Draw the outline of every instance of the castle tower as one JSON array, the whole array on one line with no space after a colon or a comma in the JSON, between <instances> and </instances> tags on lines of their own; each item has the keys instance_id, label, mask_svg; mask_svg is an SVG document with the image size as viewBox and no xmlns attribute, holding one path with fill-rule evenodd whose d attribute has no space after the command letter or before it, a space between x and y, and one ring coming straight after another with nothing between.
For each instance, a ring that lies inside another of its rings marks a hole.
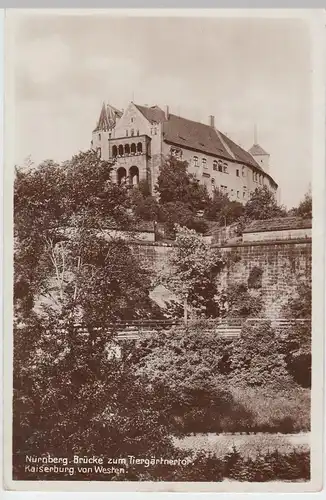
<instances>
[{"instance_id":1,"label":"castle tower","mask_svg":"<svg viewBox=\"0 0 326 500\"><path fill-rule=\"evenodd\" d=\"M99 117L95 128L92 133L91 149L97 151L99 158L100 156L103 160L107 160L108 152L108 141L110 141L112 137L114 129L117 123L121 117L123 113L119 110L107 103L103 102Z\"/></svg>"},{"instance_id":2,"label":"castle tower","mask_svg":"<svg viewBox=\"0 0 326 500\"><path fill-rule=\"evenodd\" d=\"M255 160L265 172L268 172L269 168L269 164L270 154L265 151L259 144L253 144L253 146L248 151Z\"/></svg>"},{"instance_id":3,"label":"castle tower","mask_svg":"<svg viewBox=\"0 0 326 500\"><path fill-rule=\"evenodd\" d=\"M255 124L254 131L254 143L252 147L248 151L261 168L266 172L268 172L269 168L269 166L270 154L265 151L258 143L257 136L257 128Z\"/></svg>"}]
</instances>

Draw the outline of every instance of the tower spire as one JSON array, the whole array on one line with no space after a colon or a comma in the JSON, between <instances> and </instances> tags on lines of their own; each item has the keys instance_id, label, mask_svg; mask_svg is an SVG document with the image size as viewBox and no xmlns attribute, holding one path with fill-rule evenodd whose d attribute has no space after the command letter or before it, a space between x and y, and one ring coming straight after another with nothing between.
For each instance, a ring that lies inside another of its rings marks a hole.
<instances>
[{"instance_id":1,"label":"tower spire","mask_svg":"<svg viewBox=\"0 0 326 500\"><path fill-rule=\"evenodd\" d=\"M257 125L255 122L254 127L254 144L258 144L257 131Z\"/></svg>"}]
</instances>

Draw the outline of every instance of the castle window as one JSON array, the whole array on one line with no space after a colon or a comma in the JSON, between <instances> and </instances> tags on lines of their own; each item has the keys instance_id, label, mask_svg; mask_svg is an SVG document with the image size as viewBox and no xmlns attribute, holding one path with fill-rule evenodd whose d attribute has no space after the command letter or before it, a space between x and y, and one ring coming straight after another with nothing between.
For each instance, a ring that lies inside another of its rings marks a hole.
<instances>
[{"instance_id":1,"label":"castle window","mask_svg":"<svg viewBox=\"0 0 326 500\"><path fill-rule=\"evenodd\" d=\"M99 132L98 137L99 142L101 139L101 134Z\"/></svg>"},{"instance_id":2,"label":"castle window","mask_svg":"<svg viewBox=\"0 0 326 500\"><path fill-rule=\"evenodd\" d=\"M211 182L214 186L215 182L215 179L213 178L212 177Z\"/></svg>"},{"instance_id":3,"label":"castle window","mask_svg":"<svg viewBox=\"0 0 326 500\"><path fill-rule=\"evenodd\" d=\"M139 130L137 130L137 136L139 136Z\"/></svg>"},{"instance_id":4,"label":"castle window","mask_svg":"<svg viewBox=\"0 0 326 500\"><path fill-rule=\"evenodd\" d=\"M125 144L125 154L129 155L130 153L130 148L129 144Z\"/></svg>"},{"instance_id":5,"label":"castle window","mask_svg":"<svg viewBox=\"0 0 326 500\"><path fill-rule=\"evenodd\" d=\"M198 158L199 157L195 156L193 158L193 163L195 167L198 167Z\"/></svg>"},{"instance_id":6,"label":"castle window","mask_svg":"<svg viewBox=\"0 0 326 500\"><path fill-rule=\"evenodd\" d=\"M128 136L128 130L126 130L126 134L125 134L127 138Z\"/></svg>"},{"instance_id":7,"label":"castle window","mask_svg":"<svg viewBox=\"0 0 326 500\"><path fill-rule=\"evenodd\" d=\"M246 196L246 192L244 190L243 194L243 198L247 197Z\"/></svg>"},{"instance_id":8,"label":"castle window","mask_svg":"<svg viewBox=\"0 0 326 500\"><path fill-rule=\"evenodd\" d=\"M121 157L123 155L124 151L123 145L120 144L118 147L118 153Z\"/></svg>"},{"instance_id":9,"label":"castle window","mask_svg":"<svg viewBox=\"0 0 326 500\"><path fill-rule=\"evenodd\" d=\"M236 169L236 176L239 177L239 169Z\"/></svg>"},{"instance_id":10,"label":"castle window","mask_svg":"<svg viewBox=\"0 0 326 500\"><path fill-rule=\"evenodd\" d=\"M137 145L137 152L141 153L142 151L142 144L140 141Z\"/></svg>"},{"instance_id":11,"label":"castle window","mask_svg":"<svg viewBox=\"0 0 326 500\"><path fill-rule=\"evenodd\" d=\"M206 169L207 167L207 162L206 158L203 158L202 161L202 167Z\"/></svg>"},{"instance_id":12,"label":"castle window","mask_svg":"<svg viewBox=\"0 0 326 500\"><path fill-rule=\"evenodd\" d=\"M100 159L101 157L101 148L97 148L97 155Z\"/></svg>"},{"instance_id":13,"label":"castle window","mask_svg":"<svg viewBox=\"0 0 326 500\"><path fill-rule=\"evenodd\" d=\"M109 137L109 139L111 139L111 135L112 135L110 131L108 135Z\"/></svg>"},{"instance_id":14,"label":"castle window","mask_svg":"<svg viewBox=\"0 0 326 500\"><path fill-rule=\"evenodd\" d=\"M134 118L131 118L131 123L135 122L134 121Z\"/></svg>"},{"instance_id":15,"label":"castle window","mask_svg":"<svg viewBox=\"0 0 326 500\"><path fill-rule=\"evenodd\" d=\"M155 126L154 131L154 135L157 135L157 129Z\"/></svg>"},{"instance_id":16,"label":"castle window","mask_svg":"<svg viewBox=\"0 0 326 500\"><path fill-rule=\"evenodd\" d=\"M240 196L240 194L238 190L237 192L237 198L241 197Z\"/></svg>"},{"instance_id":17,"label":"castle window","mask_svg":"<svg viewBox=\"0 0 326 500\"><path fill-rule=\"evenodd\" d=\"M213 170L216 171L218 170L217 162L215 159L213 162Z\"/></svg>"},{"instance_id":18,"label":"castle window","mask_svg":"<svg viewBox=\"0 0 326 500\"><path fill-rule=\"evenodd\" d=\"M117 147L115 144L112 148L112 155L114 158L117 157L118 151Z\"/></svg>"},{"instance_id":19,"label":"castle window","mask_svg":"<svg viewBox=\"0 0 326 500\"><path fill-rule=\"evenodd\" d=\"M218 165L218 170L219 172L223 172L223 167L221 162L219 162Z\"/></svg>"},{"instance_id":20,"label":"castle window","mask_svg":"<svg viewBox=\"0 0 326 500\"><path fill-rule=\"evenodd\" d=\"M131 129L131 136L134 136L134 129Z\"/></svg>"},{"instance_id":21,"label":"castle window","mask_svg":"<svg viewBox=\"0 0 326 500\"><path fill-rule=\"evenodd\" d=\"M245 177L245 168L243 165L242 170L242 177Z\"/></svg>"},{"instance_id":22,"label":"castle window","mask_svg":"<svg viewBox=\"0 0 326 500\"><path fill-rule=\"evenodd\" d=\"M223 167L223 171L224 173L228 173L228 170L227 165L224 165Z\"/></svg>"},{"instance_id":23,"label":"castle window","mask_svg":"<svg viewBox=\"0 0 326 500\"><path fill-rule=\"evenodd\" d=\"M134 154L136 153L136 145L137 144L133 143L131 145L131 153Z\"/></svg>"}]
</instances>

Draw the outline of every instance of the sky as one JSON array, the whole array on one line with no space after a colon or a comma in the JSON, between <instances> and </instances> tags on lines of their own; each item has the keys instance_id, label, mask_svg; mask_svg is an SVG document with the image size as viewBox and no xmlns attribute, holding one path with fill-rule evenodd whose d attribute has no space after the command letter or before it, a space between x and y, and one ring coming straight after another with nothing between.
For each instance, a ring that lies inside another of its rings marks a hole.
<instances>
[{"instance_id":1,"label":"sky","mask_svg":"<svg viewBox=\"0 0 326 500\"><path fill-rule=\"evenodd\" d=\"M206 123L210 115L215 115L215 126L247 150L254 142L254 128L256 123L259 144L270 153L270 173L279 185L280 201L289 208L298 204L309 188L312 171L312 104L310 42L309 26L304 20L296 19L232 18L143 17L111 16L105 13L85 16L72 15L34 14L29 13L17 17L13 26L10 66L13 70L14 120L15 137L14 146L16 164L21 164L29 155L36 164L48 158L63 162L79 151L90 148L91 135L97 121L103 100L120 109L125 109L131 100L138 104L169 106L172 113Z\"/></svg>"}]
</instances>

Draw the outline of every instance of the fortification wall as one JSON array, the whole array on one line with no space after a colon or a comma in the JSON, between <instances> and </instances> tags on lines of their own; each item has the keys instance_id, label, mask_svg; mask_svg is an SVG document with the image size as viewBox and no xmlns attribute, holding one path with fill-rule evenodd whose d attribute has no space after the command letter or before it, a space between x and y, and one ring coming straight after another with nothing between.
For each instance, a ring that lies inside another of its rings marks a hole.
<instances>
[{"instance_id":1,"label":"fortification wall","mask_svg":"<svg viewBox=\"0 0 326 500\"><path fill-rule=\"evenodd\" d=\"M248 281L252 272L256 272L260 276L257 290L261 291L264 303L264 313L266 317L275 318L279 317L283 306L294 292L299 282L309 283L311 279L311 268L312 246L311 241L288 240L290 241L285 241L243 244L222 247L221 251L232 258L228 259L228 264L221 274L221 287L225 287L229 284L234 283L244 283L248 285Z\"/></svg>"},{"instance_id":2,"label":"fortification wall","mask_svg":"<svg viewBox=\"0 0 326 500\"><path fill-rule=\"evenodd\" d=\"M247 283L251 273L258 271L260 283L256 285L262 294L264 302L264 316L272 318L280 317L282 307L293 293L299 282L309 283L311 279L311 267L312 245L311 240L292 240L255 242L215 246L217 252L219 251L228 256L227 264L220 276L220 287L224 288L233 283ZM145 243L133 245L135 253L155 272L160 268L168 265L170 252L174 249L174 244L150 243Z\"/></svg>"}]
</instances>

